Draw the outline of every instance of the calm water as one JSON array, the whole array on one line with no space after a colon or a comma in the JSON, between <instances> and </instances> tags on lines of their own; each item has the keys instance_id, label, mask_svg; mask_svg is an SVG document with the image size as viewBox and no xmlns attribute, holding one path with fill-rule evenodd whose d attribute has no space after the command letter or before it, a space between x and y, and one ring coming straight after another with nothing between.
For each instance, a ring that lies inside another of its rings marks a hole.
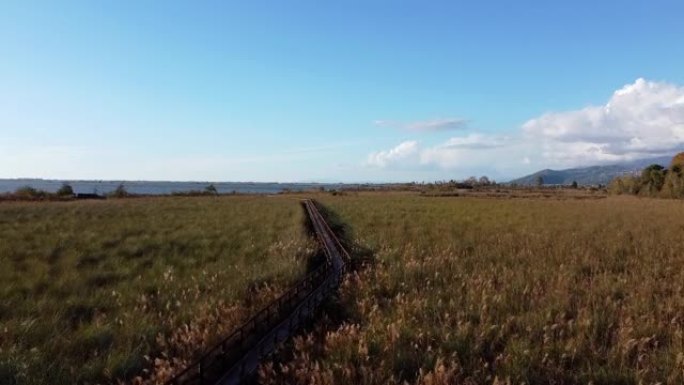
<instances>
[{"instance_id":1,"label":"calm water","mask_svg":"<svg viewBox=\"0 0 684 385\"><path fill-rule=\"evenodd\" d=\"M122 182L129 193L161 195L176 192L187 192L195 190L202 190L210 184L214 185L219 193L230 193L234 191L238 193L254 193L271 194L280 192L286 189L297 191L316 189L323 187L327 190L345 188L352 188L359 185L347 184L285 183L247 183L225 182L161 182L139 181L72 181L25 179L0 179L0 193L12 192L21 187L28 186L50 192L56 192L65 181L70 184L76 193L91 193L104 194L114 191Z\"/></svg>"}]
</instances>

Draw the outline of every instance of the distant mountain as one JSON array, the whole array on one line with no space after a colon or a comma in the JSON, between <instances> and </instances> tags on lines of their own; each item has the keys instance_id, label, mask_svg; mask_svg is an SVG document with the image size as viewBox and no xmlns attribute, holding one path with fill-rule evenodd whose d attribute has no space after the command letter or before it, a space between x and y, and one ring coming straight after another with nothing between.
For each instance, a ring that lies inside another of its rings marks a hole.
<instances>
[{"instance_id":1,"label":"distant mountain","mask_svg":"<svg viewBox=\"0 0 684 385\"><path fill-rule=\"evenodd\" d=\"M529 175L508 182L523 185L536 185L539 175L543 178L545 184L558 185L556 184L568 185L575 181L581 185L596 185L600 184L607 185L614 177L630 173L638 173L644 168L652 164L659 164L664 166L668 166L672 160L672 156L659 157L643 159L617 164L601 166L595 166L558 170L545 169Z\"/></svg>"}]
</instances>

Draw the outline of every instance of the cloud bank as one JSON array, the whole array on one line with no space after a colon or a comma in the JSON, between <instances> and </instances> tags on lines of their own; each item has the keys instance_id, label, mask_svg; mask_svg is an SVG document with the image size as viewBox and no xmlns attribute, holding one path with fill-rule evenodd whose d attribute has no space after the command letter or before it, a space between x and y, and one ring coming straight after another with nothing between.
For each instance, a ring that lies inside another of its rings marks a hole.
<instances>
[{"instance_id":1,"label":"cloud bank","mask_svg":"<svg viewBox=\"0 0 684 385\"><path fill-rule=\"evenodd\" d=\"M527 121L517 130L509 135L497 135L477 133L455 136L439 144L426 146L417 141L406 141L389 150L375 152L369 155L367 162L369 166L386 168L404 166L408 164L449 170L494 169L503 173L521 168L532 169L542 167L567 168L624 161L671 154L684 149L684 88L673 84L637 79L634 83L626 85L615 92L604 105L592 106L576 110L548 113Z\"/></svg>"},{"instance_id":2,"label":"cloud bank","mask_svg":"<svg viewBox=\"0 0 684 385\"><path fill-rule=\"evenodd\" d=\"M544 150L544 156L550 160L562 163L579 164L589 161L599 162L629 160L651 156L668 155L684 146L684 88L670 84L637 79L633 84L627 85L616 91L605 105L588 107L580 110L546 114L525 123L521 129L526 136L540 140Z\"/></svg>"}]
</instances>

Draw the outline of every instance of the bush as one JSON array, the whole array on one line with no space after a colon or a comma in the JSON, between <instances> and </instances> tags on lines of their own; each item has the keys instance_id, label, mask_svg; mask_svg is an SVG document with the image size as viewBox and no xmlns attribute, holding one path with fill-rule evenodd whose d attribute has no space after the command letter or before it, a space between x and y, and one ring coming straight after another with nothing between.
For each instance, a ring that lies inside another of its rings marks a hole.
<instances>
[{"instance_id":1,"label":"bush","mask_svg":"<svg viewBox=\"0 0 684 385\"><path fill-rule=\"evenodd\" d=\"M217 188L212 184L209 184L205 189L204 191L206 194L215 195L219 195Z\"/></svg>"},{"instance_id":2,"label":"bush","mask_svg":"<svg viewBox=\"0 0 684 385\"><path fill-rule=\"evenodd\" d=\"M663 166L655 164L649 166L642 171L641 178L641 187L640 192L643 194L652 196L660 192L664 184L667 171Z\"/></svg>"},{"instance_id":3,"label":"bush","mask_svg":"<svg viewBox=\"0 0 684 385\"><path fill-rule=\"evenodd\" d=\"M44 199L47 195L46 191L36 189L30 186L25 186L17 189L14 193L14 197L21 199Z\"/></svg>"},{"instance_id":4,"label":"bush","mask_svg":"<svg viewBox=\"0 0 684 385\"><path fill-rule=\"evenodd\" d=\"M56 194L61 197L73 196L74 194L73 188L68 183L64 183L58 190Z\"/></svg>"},{"instance_id":5,"label":"bush","mask_svg":"<svg viewBox=\"0 0 684 385\"><path fill-rule=\"evenodd\" d=\"M650 165L643 170L639 176L626 176L615 178L608 186L608 191L612 194L630 194L653 197L676 198L684 198L684 153L681 153L673 158L669 169L657 164Z\"/></svg>"},{"instance_id":6,"label":"bush","mask_svg":"<svg viewBox=\"0 0 684 385\"><path fill-rule=\"evenodd\" d=\"M130 195L126 189L123 183L122 183L117 186L117 187L113 192L108 195L115 198L124 198L129 196Z\"/></svg>"},{"instance_id":7,"label":"bush","mask_svg":"<svg viewBox=\"0 0 684 385\"><path fill-rule=\"evenodd\" d=\"M661 196L667 198L684 198L684 174L680 165L674 165L666 176L661 192Z\"/></svg>"},{"instance_id":8,"label":"bush","mask_svg":"<svg viewBox=\"0 0 684 385\"><path fill-rule=\"evenodd\" d=\"M671 163L671 167L672 169L675 165L676 166L684 167L684 152L678 154L672 159Z\"/></svg>"},{"instance_id":9,"label":"bush","mask_svg":"<svg viewBox=\"0 0 684 385\"><path fill-rule=\"evenodd\" d=\"M616 195L627 194L638 194L640 189L640 182L639 178L634 176L626 175L627 176L618 177L614 179L608 184L607 188L609 193Z\"/></svg>"}]
</instances>

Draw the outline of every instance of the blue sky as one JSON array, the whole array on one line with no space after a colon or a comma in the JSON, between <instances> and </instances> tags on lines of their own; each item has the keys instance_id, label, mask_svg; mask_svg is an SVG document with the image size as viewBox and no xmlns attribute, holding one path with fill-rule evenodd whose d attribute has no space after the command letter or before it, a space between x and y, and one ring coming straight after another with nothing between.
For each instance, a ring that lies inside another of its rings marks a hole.
<instances>
[{"instance_id":1,"label":"blue sky","mask_svg":"<svg viewBox=\"0 0 684 385\"><path fill-rule=\"evenodd\" d=\"M681 149L684 143L684 43L684 1L652 1L492 2L350 1L332 2L308 1L275 2L3 1L0 5L0 178L29 177L53 178L249 181L426 181L486 174L502 180L547 167L569 167L659 155Z\"/></svg>"}]
</instances>

